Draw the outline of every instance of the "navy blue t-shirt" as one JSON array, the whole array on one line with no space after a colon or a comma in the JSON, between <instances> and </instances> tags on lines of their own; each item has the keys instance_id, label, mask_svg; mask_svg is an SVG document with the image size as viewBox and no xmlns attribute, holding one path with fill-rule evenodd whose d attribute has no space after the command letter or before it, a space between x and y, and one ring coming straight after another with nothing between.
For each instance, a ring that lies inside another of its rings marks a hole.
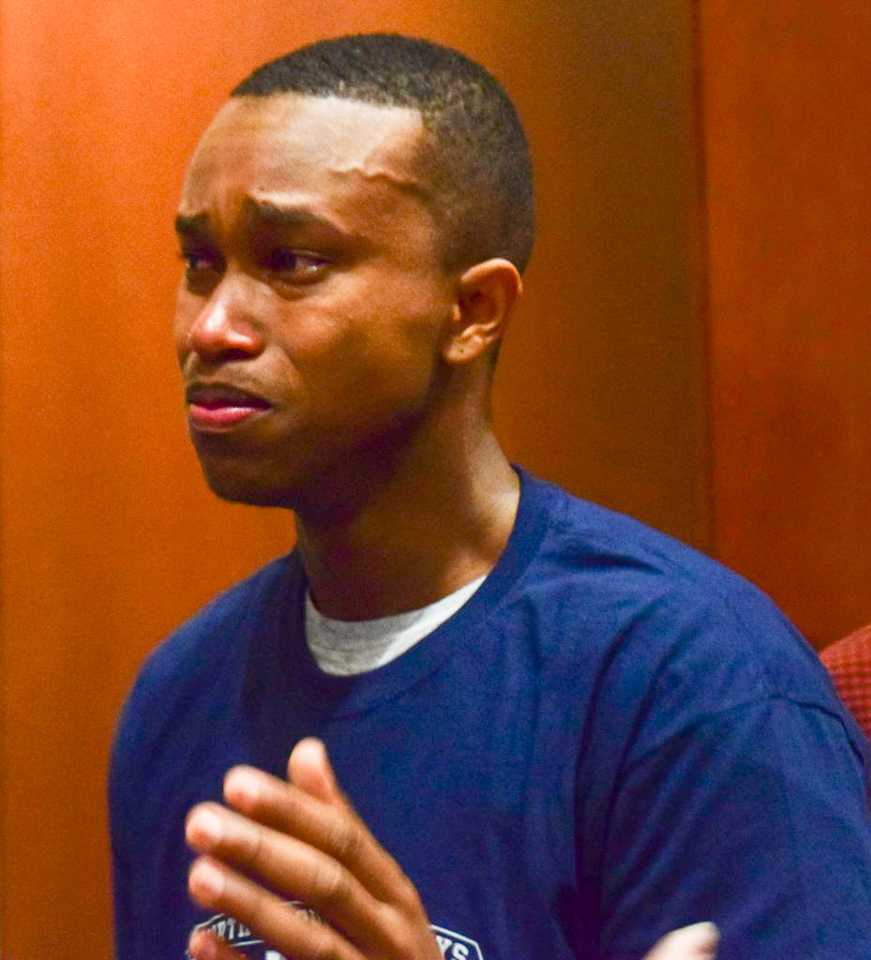
<instances>
[{"instance_id":1,"label":"navy blue t-shirt","mask_svg":"<svg viewBox=\"0 0 871 960\"><path fill-rule=\"evenodd\" d=\"M324 739L340 782L371 829L418 886L446 960L611 960L641 957L667 930L709 919L722 929L720 960L866 960L871 954L871 832L865 802L866 741L839 703L813 651L759 591L709 559L626 517L598 508L521 472L522 492L516 527L496 568L466 605L414 648L384 667L353 677L330 677L319 670L307 649L303 626L304 573L296 553L277 561L218 598L165 642L148 660L123 711L113 751L110 792L119 960L182 960L191 927L211 920L185 895L190 854L183 841L184 814L198 801L220 798L224 772L242 761L282 775L292 746L307 734ZM210 918L229 940L254 957L278 957L232 920Z\"/></svg>"}]
</instances>

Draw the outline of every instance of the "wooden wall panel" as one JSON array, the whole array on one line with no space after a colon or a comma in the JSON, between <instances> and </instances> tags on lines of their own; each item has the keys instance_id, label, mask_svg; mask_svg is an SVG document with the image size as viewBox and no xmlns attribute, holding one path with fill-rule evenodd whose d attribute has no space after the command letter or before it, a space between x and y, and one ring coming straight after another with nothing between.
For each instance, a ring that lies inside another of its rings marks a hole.
<instances>
[{"instance_id":1,"label":"wooden wall panel","mask_svg":"<svg viewBox=\"0 0 871 960\"><path fill-rule=\"evenodd\" d=\"M871 190L867 187L871 154L871 7L867 4L803 4L785 0L706 0L699 9L709 247L714 533L717 554L767 589L817 645L824 645L871 619L871 499L866 491L871 470L871 394L868 387L871 334L868 305L868 266L871 261Z\"/></svg>"},{"instance_id":2,"label":"wooden wall panel","mask_svg":"<svg viewBox=\"0 0 871 960\"><path fill-rule=\"evenodd\" d=\"M523 35L522 52L505 66L518 80L516 93L532 136L538 173L539 240L527 280L528 300L510 335L497 384L497 422L511 452L581 495L631 513L701 547L709 544L705 335L698 300L703 271L698 236L699 198L694 119L691 9L685 0L611 0L607 3L547 4ZM553 9L572 10L552 31Z\"/></svg>"},{"instance_id":3,"label":"wooden wall panel","mask_svg":"<svg viewBox=\"0 0 871 960\"><path fill-rule=\"evenodd\" d=\"M3 946L11 957L109 957L108 861L103 796L107 753L116 711L140 661L152 644L214 592L288 546L293 530L285 516L219 504L206 492L186 439L169 334L177 267L170 226L183 166L199 134L231 85L257 63L309 39L354 30L398 29L454 43L490 65L514 93L530 130L539 170L541 240L528 278L529 300L519 316L498 377L497 419L512 455L576 490L634 512L700 543L705 541L704 434L693 280L695 184L691 146L689 15L678 0L614 0L606 4L486 0L435 4L337 1L318 11L282 0L207 0L191 6L162 0L80 0L76 3L0 0L0 125L0 312L2 344L0 383L0 637L2 641L2 805Z\"/></svg>"}]
</instances>

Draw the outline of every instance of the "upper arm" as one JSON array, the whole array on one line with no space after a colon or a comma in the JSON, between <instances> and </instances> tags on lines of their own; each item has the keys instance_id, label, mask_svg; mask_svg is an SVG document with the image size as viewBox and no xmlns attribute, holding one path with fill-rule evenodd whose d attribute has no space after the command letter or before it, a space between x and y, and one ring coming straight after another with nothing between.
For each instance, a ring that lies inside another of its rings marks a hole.
<instances>
[{"instance_id":1,"label":"upper arm","mask_svg":"<svg viewBox=\"0 0 871 960\"><path fill-rule=\"evenodd\" d=\"M771 696L706 716L626 763L607 818L602 875L602 946L606 957L638 957L664 932L696 921L712 920L721 928L723 938L718 960L776 960L793 956L808 960L863 958L871 954L871 840L861 764L836 713Z\"/></svg>"}]
</instances>

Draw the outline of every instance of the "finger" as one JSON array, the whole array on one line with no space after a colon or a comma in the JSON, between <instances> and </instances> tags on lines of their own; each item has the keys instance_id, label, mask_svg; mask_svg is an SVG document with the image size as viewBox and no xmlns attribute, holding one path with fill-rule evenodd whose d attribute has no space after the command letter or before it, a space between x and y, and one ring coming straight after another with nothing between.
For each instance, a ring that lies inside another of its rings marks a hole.
<instances>
[{"instance_id":1,"label":"finger","mask_svg":"<svg viewBox=\"0 0 871 960\"><path fill-rule=\"evenodd\" d=\"M673 931L658 941L652 950L642 960L714 960L719 942L719 931L713 923L702 922Z\"/></svg>"},{"instance_id":2,"label":"finger","mask_svg":"<svg viewBox=\"0 0 871 960\"><path fill-rule=\"evenodd\" d=\"M419 902L413 886L395 861L380 845L346 801L328 804L296 786L251 767L235 767L225 777L224 794L228 804L246 816L276 831L293 837L321 851L339 862L378 900L406 908L419 908Z\"/></svg>"},{"instance_id":3,"label":"finger","mask_svg":"<svg viewBox=\"0 0 871 960\"><path fill-rule=\"evenodd\" d=\"M366 883L375 885L373 893L388 902L395 902L402 906L422 910L416 891L397 862L383 848L356 812L350 800L339 785L323 742L311 736L297 742L288 759L288 782L346 814L349 833L343 839L345 849L350 842L353 849L364 855L344 861ZM359 836L360 846L354 846Z\"/></svg>"},{"instance_id":4,"label":"finger","mask_svg":"<svg viewBox=\"0 0 871 960\"><path fill-rule=\"evenodd\" d=\"M329 804L338 804L342 806L349 806L338 787L335 775L329 762L324 744L316 738L305 738L297 743L290 755L288 762L288 781L311 795Z\"/></svg>"},{"instance_id":5,"label":"finger","mask_svg":"<svg viewBox=\"0 0 871 960\"><path fill-rule=\"evenodd\" d=\"M272 947L295 960L366 960L356 948L327 925L292 907L246 878L211 858L201 857L192 864L188 884L191 896L203 908L230 915L248 927Z\"/></svg>"},{"instance_id":6,"label":"finger","mask_svg":"<svg viewBox=\"0 0 871 960\"><path fill-rule=\"evenodd\" d=\"M232 948L223 940L210 931L198 930L191 935L188 946L188 952L194 960L244 960L244 956Z\"/></svg>"},{"instance_id":7,"label":"finger","mask_svg":"<svg viewBox=\"0 0 871 960\"><path fill-rule=\"evenodd\" d=\"M192 848L263 882L268 888L302 901L339 930L354 931L353 939L377 950L390 945L388 912L343 865L328 855L297 839L274 830L213 803L204 803L193 808L186 821L186 840Z\"/></svg>"}]
</instances>

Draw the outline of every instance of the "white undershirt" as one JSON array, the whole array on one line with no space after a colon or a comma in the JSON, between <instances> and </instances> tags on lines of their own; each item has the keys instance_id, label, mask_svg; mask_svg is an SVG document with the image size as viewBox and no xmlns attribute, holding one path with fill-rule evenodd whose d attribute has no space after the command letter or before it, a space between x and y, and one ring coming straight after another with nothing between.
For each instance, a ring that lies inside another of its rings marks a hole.
<instances>
[{"instance_id":1,"label":"white undershirt","mask_svg":"<svg viewBox=\"0 0 871 960\"><path fill-rule=\"evenodd\" d=\"M471 598L487 577L482 576L443 598L420 609L382 618L360 621L344 621L325 617L315 608L310 592L306 591L305 610L305 630L308 646L319 667L327 674L345 676L362 673L387 664L401 655L448 619Z\"/></svg>"}]
</instances>

